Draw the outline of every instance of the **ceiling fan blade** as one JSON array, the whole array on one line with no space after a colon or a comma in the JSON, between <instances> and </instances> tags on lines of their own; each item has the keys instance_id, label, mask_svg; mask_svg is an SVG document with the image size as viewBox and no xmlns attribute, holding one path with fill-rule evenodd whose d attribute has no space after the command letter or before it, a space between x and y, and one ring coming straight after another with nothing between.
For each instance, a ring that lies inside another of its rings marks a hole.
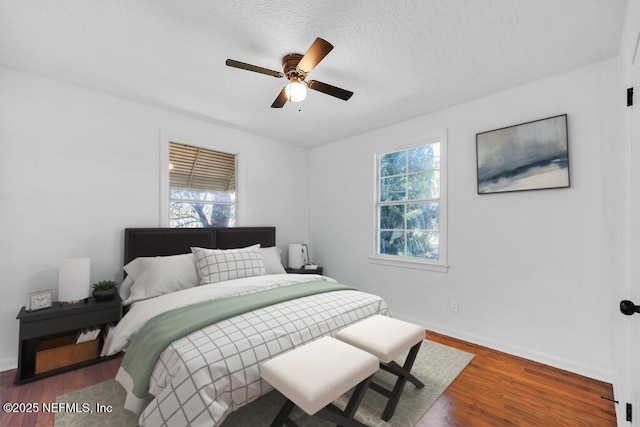
<instances>
[{"instance_id":1,"label":"ceiling fan blade","mask_svg":"<svg viewBox=\"0 0 640 427\"><path fill-rule=\"evenodd\" d=\"M311 72L326 55L333 49L333 45L318 36L308 50L299 62L297 68L307 73Z\"/></svg>"},{"instance_id":2,"label":"ceiling fan blade","mask_svg":"<svg viewBox=\"0 0 640 427\"><path fill-rule=\"evenodd\" d=\"M282 90L271 106L271 108L282 108L288 100L288 98L286 92L286 87L282 89Z\"/></svg>"},{"instance_id":3,"label":"ceiling fan blade","mask_svg":"<svg viewBox=\"0 0 640 427\"><path fill-rule=\"evenodd\" d=\"M330 85L319 81L313 80L307 82L309 89L315 90L346 101L350 99L353 94L353 92Z\"/></svg>"},{"instance_id":4,"label":"ceiling fan blade","mask_svg":"<svg viewBox=\"0 0 640 427\"><path fill-rule=\"evenodd\" d=\"M241 69L255 72L272 76L278 78L284 77L284 74L282 72L276 71L261 67L230 59L227 59L225 63L228 66Z\"/></svg>"}]
</instances>

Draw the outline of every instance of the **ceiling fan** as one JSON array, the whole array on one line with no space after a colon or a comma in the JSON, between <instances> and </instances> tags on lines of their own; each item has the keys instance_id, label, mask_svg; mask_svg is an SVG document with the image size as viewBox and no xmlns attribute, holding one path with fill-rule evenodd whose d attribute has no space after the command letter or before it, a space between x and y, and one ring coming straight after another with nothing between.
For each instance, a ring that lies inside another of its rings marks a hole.
<instances>
[{"instance_id":1,"label":"ceiling fan","mask_svg":"<svg viewBox=\"0 0 640 427\"><path fill-rule=\"evenodd\" d=\"M226 59L226 65L232 67L246 70L268 75L278 78L286 77L290 83L285 86L280 93L271 106L273 108L282 108L287 101L296 102L302 101L306 96L306 89L308 88L346 101L351 98L353 92L330 85L316 80L306 80L307 76L333 48L331 44L318 36L304 55L294 53L284 56L282 60L283 72L276 71L261 67L230 59Z\"/></svg>"}]
</instances>

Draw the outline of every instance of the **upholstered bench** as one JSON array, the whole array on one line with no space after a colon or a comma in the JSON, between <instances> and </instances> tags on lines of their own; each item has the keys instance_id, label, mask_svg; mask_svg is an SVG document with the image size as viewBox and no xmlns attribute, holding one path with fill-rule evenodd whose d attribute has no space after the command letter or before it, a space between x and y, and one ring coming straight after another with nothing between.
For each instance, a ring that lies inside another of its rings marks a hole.
<instances>
[{"instance_id":1,"label":"upholstered bench","mask_svg":"<svg viewBox=\"0 0 640 427\"><path fill-rule=\"evenodd\" d=\"M382 415L382 420L389 421L394 413L407 380L419 388L425 387L423 383L410 373L425 335L425 330L418 326L404 321L381 315L375 315L339 331L336 336L338 339L374 355L379 359L381 368L397 376L393 390L389 390L372 381L368 386L389 399ZM393 360L408 350L409 352L402 367Z\"/></svg>"},{"instance_id":2,"label":"upholstered bench","mask_svg":"<svg viewBox=\"0 0 640 427\"><path fill-rule=\"evenodd\" d=\"M260 368L262 378L285 396L287 400L273 422L271 427L296 424L288 417L295 404L308 414L317 416L342 426L360 427L366 426L353 418L374 374L379 368L379 361L375 356L331 337L324 337L265 362ZM341 410L331 403L340 396L355 387L355 389L345 409Z\"/></svg>"}]
</instances>

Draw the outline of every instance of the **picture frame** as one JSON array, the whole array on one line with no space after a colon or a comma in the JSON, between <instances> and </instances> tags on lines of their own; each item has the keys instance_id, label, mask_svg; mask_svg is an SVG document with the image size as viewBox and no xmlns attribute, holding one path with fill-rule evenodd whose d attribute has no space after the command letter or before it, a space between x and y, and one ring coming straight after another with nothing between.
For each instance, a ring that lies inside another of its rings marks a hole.
<instances>
[{"instance_id":1,"label":"picture frame","mask_svg":"<svg viewBox=\"0 0 640 427\"><path fill-rule=\"evenodd\" d=\"M301 254L302 260L302 264L303 266L311 264L310 263L310 262L308 246L307 244L302 244Z\"/></svg>"},{"instance_id":2,"label":"picture frame","mask_svg":"<svg viewBox=\"0 0 640 427\"><path fill-rule=\"evenodd\" d=\"M569 158L567 114L550 117L476 134L477 182L477 194L485 194L562 188L570 188Z\"/></svg>"}]
</instances>

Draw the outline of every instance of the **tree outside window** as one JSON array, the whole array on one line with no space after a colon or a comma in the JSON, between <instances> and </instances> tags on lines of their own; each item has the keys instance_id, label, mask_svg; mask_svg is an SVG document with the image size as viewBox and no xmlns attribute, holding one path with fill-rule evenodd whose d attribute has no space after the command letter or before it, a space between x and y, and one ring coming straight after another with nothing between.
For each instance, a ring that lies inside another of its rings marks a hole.
<instances>
[{"instance_id":1,"label":"tree outside window","mask_svg":"<svg viewBox=\"0 0 640 427\"><path fill-rule=\"evenodd\" d=\"M414 258L428 260L440 260L440 214L441 167L440 140L398 151L379 154L378 159L378 194L376 206L377 210L377 254L381 255Z\"/></svg>"}]
</instances>

